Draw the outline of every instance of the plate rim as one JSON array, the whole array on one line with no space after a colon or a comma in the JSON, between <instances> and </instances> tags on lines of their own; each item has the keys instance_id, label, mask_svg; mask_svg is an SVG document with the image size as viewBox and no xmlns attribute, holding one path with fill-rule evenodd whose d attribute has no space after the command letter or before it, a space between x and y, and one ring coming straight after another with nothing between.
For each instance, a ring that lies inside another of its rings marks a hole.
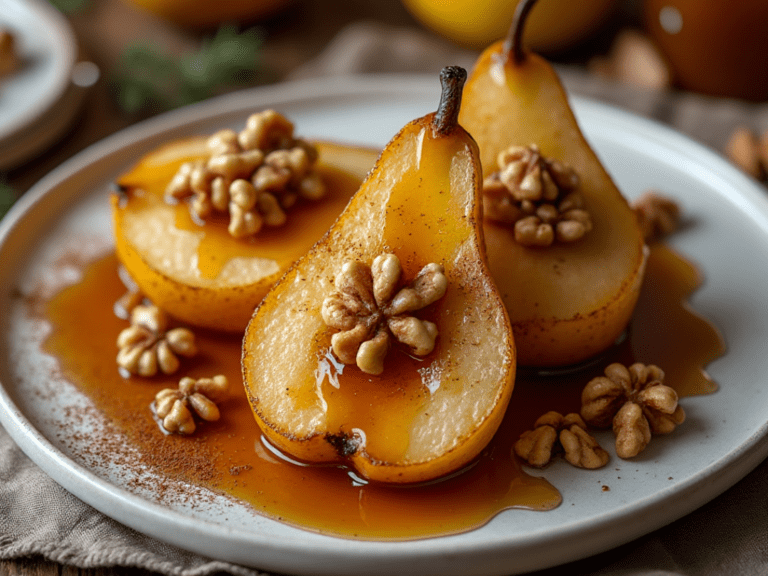
<instances>
[{"instance_id":1,"label":"plate rim","mask_svg":"<svg viewBox=\"0 0 768 576\"><path fill-rule=\"evenodd\" d=\"M243 94L258 96L254 100L306 99L306 90L315 95L365 94L369 91L392 92L392 85L409 89L438 94L439 89L433 77L419 74L377 74L336 78L304 80L240 91L155 117L123 130L91 146L56 168L26 192L0 224L0 248L27 211L63 182L95 162L124 148L126 141L144 141L155 139L196 121L211 121L244 108ZM53 468L64 471L63 480L55 480L71 492L76 493L78 482L89 483L106 497L115 499L120 508L102 512L133 528L130 515L136 506L157 524L154 533L140 530L159 539L184 548L184 538L173 537L180 523L193 530L192 523L203 524L208 538L242 546L252 545L256 534L242 534L237 530L195 519L144 499L98 477L86 468L70 460L34 427L12 400L4 385L0 384L0 421L13 439L47 474ZM768 443L759 443L768 433L768 422L747 441L700 475L714 480L708 490L690 490L698 481L694 478L670 488L662 499L654 504L663 520L640 522L632 537L606 538L605 530L620 519L608 514L590 528L592 543L587 550L570 550L568 556L548 564L520 562L513 570L522 571L551 566L598 553L633 539L687 514L733 485L768 456ZM660 123L600 102L576 96L572 100L577 111L602 111L625 125L630 125L668 147L673 147L683 142L718 168L728 170L729 177L739 178L751 201L761 204L764 218L768 218L768 200L758 194L757 183L740 173L712 150ZM356 540L356 544L365 549L360 554L374 560L387 560L386 569L392 571L393 552L397 554L397 565L413 567L418 562L429 572L451 573L448 569L461 554L478 552L477 544L455 542L447 535L447 546L434 550L434 538L403 542ZM486 542L482 548L489 556L480 567L486 574L510 572L504 557L523 548L535 548L540 535L532 532L512 547L501 539ZM308 557L288 569L297 573L316 573L318 554L332 561L340 552L348 552L349 540L330 536L329 540L338 544L333 550L314 548L304 554ZM558 529L558 539L537 544L551 553L551 546L566 546L576 533L585 535L584 527L576 523ZM297 554L295 544L268 535L258 535L259 542L275 554ZM665 509L664 505L682 491L689 492L684 511ZM359 573L376 574L377 570L351 562L343 571L334 566L333 574ZM263 569L286 571L286 565L273 565L260 559L253 565ZM646 508L646 504L636 502L631 508ZM229 562L233 559L207 554Z\"/></svg>"}]
</instances>

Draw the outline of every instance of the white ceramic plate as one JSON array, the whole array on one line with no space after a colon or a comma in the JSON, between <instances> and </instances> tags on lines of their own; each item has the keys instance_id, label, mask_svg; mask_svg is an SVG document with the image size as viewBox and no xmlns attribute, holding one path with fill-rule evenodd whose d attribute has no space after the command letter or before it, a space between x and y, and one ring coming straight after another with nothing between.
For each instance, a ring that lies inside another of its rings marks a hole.
<instances>
[{"instance_id":1,"label":"white ceramic plate","mask_svg":"<svg viewBox=\"0 0 768 576\"><path fill-rule=\"evenodd\" d=\"M0 169L11 168L43 148L59 135L68 124L75 112L80 100L80 91L72 85L72 75L77 56L77 45L74 33L65 18L45 0L0 0L0 26L14 34L16 51L21 61L20 67L13 73L0 77Z\"/></svg>"},{"instance_id":2,"label":"white ceramic plate","mask_svg":"<svg viewBox=\"0 0 768 576\"><path fill-rule=\"evenodd\" d=\"M52 277L50 263L75 242L86 256L111 248L109 215L106 198L110 180L142 154L165 140L226 127L239 128L248 112L268 106L278 107L296 121L300 134L382 146L408 121L436 108L440 88L436 78L376 76L303 82L243 92L168 114L115 135L67 162L26 194L0 226L0 310L12 310L0 318L0 420L26 453L63 486L99 510L144 533L215 558L286 573L342 575L346 574L495 575L543 568L594 554L641 536L688 513L733 485L768 455L768 387L764 386L768 365L768 309L758 288L768 285L768 203L761 188L714 153L663 126L593 102L577 99L573 102L586 133L626 194L632 197L652 187L678 199L693 224L674 236L672 245L701 265L707 282L692 298L693 306L722 330L730 351L709 366L710 375L722 386L717 394L684 399L688 420L672 436L655 439L640 460L627 462L614 457L604 470L577 474L566 464L554 463L545 474L562 492L564 504L552 512L506 511L478 530L458 535L402 542L351 541L309 533L254 515L246 506L214 497L206 507L158 504L153 494L130 490L131 471L116 465L87 463L78 453L76 431L99 423L64 421L61 405L87 402L71 385L48 381L50 360L35 349L42 328L26 321L13 294L37 285L76 282L77 268L60 270Z\"/></svg>"}]
</instances>

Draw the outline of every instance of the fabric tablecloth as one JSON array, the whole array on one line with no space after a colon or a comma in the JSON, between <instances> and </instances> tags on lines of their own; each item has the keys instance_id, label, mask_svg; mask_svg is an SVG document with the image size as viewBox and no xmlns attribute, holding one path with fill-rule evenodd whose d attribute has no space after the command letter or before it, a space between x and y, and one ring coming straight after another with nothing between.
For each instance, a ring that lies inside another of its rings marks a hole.
<instances>
[{"instance_id":1,"label":"fabric tablecloth","mask_svg":"<svg viewBox=\"0 0 768 576\"><path fill-rule=\"evenodd\" d=\"M85 568L117 566L137 567L172 575L189 576L225 572L242 576L265 573L202 557L147 537L106 517L65 491L28 459L0 427L0 560L32 556ZM599 576L679 575L702 576L729 574L768 574L768 462L763 462L757 469L721 496L691 514L655 532L611 551L537 574L571 573ZM561 75L569 92L594 98L663 122L719 151L736 125L746 125L759 132L768 129L768 106L699 96L682 92L645 90L600 80L578 68L560 67ZM359 22L343 30L319 56L294 72L292 78L383 72L438 72L445 65L456 64L471 68L477 54L460 50L411 29L390 28L371 22Z\"/></svg>"}]
</instances>

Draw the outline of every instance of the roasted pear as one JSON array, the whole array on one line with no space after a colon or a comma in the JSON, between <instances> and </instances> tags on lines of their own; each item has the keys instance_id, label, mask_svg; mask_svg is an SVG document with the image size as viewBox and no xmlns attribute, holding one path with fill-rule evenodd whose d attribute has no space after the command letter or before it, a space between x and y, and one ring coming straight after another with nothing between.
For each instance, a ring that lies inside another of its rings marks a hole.
<instances>
[{"instance_id":1,"label":"roasted pear","mask_svg":"<svg viewBox=\"0 0 768 576\"><path fill-rule=\"evenodd\" d=\"M268 440L285 453L304 462L348 464L366 479L392 483L410 483L433 479L462 468L482 450L499 426L512 392L516 362L513 338L504 306L487 268L481 229L480 168L475 141L456 123L466 71L460 68L445 68L441 75L443 88L439 110L406 125L384 149L370 174L332 228L270 291L255 312L245 332L242 360L245 384L255 418Z\"/></svg>"},{"instance_id":2,"label":"roasted pear","mask_svg":"<svg viewBox=\"0 0 768 576\"><path fill-rule=\"evenodd\" d=\"M192 165L211 157L211 142L223 139L199 137L170 143L148 154L117 181L118 191L111 197L117 254L122 264L144 294L166 312L189 324L225 331L242 332L260 300L275 281L324 234L341 212L375 161L376 155L372 150L321 142L314 144L318 155L316 170L325 186L326 195L318 201L300 201L290 208L282 225L272 227L265 225L254 235L234 237L230 231L234 221L219 213L201 222L190 209L188 200L196 201L196 197L169 203L167 197L168 185L180 172L180 167ZM253 224L252 220L241 218L243 224ZM248 182L241 180L238 184L245 188Z\"/></svg>"},{"instance_id":3,"label":"roasted pear","mask_svg":"<svg viewBox=\"0 0 768 576\"><path fill-rule=\"evenodd\" d=\"M582 362L605 350L620 337L630 319L642 282L646 252L643 238L633 212L581 132L555 70L542 57L524 50L521 41L525 20L536 0L520 2L508 37L483 51L466 84L460 122L478 142L485 178L485 234L490 270L509 312L521 366L563 366ZM516 198L524 198L532 189L545 190L560 188L566 193L575 187L578 202L562 199L543 209L522 200L515 204L493 196L504 180L512 190L517 184ZM548 246L522 244L517 237L518 227L527 226L534 236L548 227L541 224L567 216L572 208L578 217L564 224L551 224L548 238L535 237L533 243L555 240ZM513 226L490 219L495 213L522 221ZM534 176L540 177L538 186L530 186Z\"/></svg>"}]
</instances>

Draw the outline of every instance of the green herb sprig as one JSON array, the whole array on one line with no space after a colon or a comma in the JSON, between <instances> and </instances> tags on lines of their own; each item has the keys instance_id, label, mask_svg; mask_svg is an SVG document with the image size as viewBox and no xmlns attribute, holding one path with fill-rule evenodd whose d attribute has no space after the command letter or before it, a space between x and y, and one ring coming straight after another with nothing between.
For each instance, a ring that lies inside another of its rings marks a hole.
<instances>
[{"instance_id":1,"label":"green herb sprig","mask_svg":"<svg viewBox=\"0 0 768 576\"><path fill-rule=\"evenodd\" d=\"M9 185L0 176L0 219L2 219L17 199L18 195L13 188Z\"/></svg>"},{"instance_id":2,"label":"green herb sprig","mask_svg":"<svg viewBox=\"0 0 768 576\"><path fill-rule=\"evenodd\" d=\"M260 51L263 41L261 32L253 28L240 33L235 26L225 25L220 28L213 37L205 40L198 52L175 58L146 45L135 45L127 48L113 76L114 95L120 108L130 114L145 112L160 112L202 100L235 87L253 84L258 78L262 67Z\"/></svg>"},{"instance_id":3,"label":"green herb sprig","mask_svg":"<svg viewBox=\"0 0 768 576\"><path fill-rule=\"evenodd\" d=\"M64 14L73 14L84 11L90 4L92 0L48 0L52 5Z\"/></svg>"}]
</instances>

